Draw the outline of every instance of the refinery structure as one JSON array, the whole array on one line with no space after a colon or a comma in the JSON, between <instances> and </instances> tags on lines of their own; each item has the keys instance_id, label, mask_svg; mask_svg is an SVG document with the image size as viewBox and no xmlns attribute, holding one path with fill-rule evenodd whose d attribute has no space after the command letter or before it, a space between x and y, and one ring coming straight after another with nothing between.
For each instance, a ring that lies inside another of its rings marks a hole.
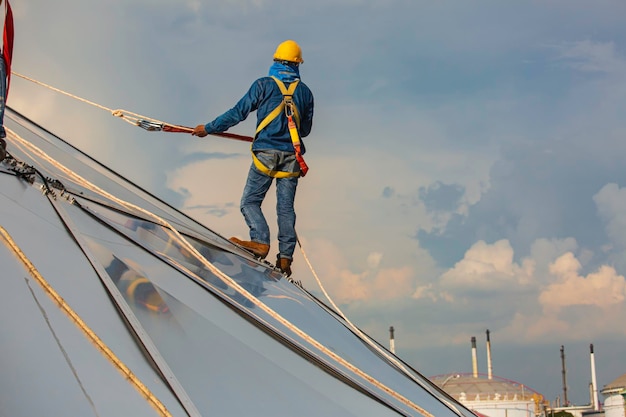
<instances>
[{"instance_id":1,"label":"refinery structure","mask_svg":"<svg viewBox=\"0 0 626 417\"><path fill-rule=\"evenodd\" d=\"M491 355L491 348L490 333L487 329L486 334L487 366L487 373L478 373L476 340L475 336L471 338L472 366L472 373L454 373L431 376L430 380L464 405L482 415L490 417L532 417L545 415L546 404L542 395L524 384L493 375L493 369Z\"/></svg>"},{"instance_id":2,"label":"refinery structure","mask_svg":"<svg viewBox=\"0 0 626 417\"><path fill-rule=\"evenodd\" d=\"M550 417L556 415L571 415L575 417L626 417L626 373L602 388L598 388L593 344L590 345L590 367L589 404L573 405L568 401L565 354L564 347L561 345L561 353L563 401L559 398L552 404L540 393L522 383L494 375L491 354L490 331L486 330L487 373L478 373L476 339L471 337L472 361L472 373L451 373L432 376L428 379L479 416L494 417ZM390 345L395 347L394 333L391 333ZM600 394L604 399L603 403Z\"/></svg>"},{"instance_id":3,"label":"refinery structure","mask_svg":"<svg viewBox=\"0 0 626 417\"><path fill-rule=\"evenodd\" d=\"M605 413L605 417L626 417L626 374L624 374L602 388L601 393L604 397L604 401L603 408Z\"/></svg>"}]
</instances>

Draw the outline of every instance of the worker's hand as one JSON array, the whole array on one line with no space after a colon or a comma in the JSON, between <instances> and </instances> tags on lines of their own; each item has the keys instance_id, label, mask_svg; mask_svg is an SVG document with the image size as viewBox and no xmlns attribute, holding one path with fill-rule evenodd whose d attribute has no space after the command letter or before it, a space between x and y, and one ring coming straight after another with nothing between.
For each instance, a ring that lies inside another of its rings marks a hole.
<instances>
[{"instance_id":1,"label":"worker's hand","mask_svg":"<svg viewBox=\"0 0 626 417\"><path fill-rule=\"evenodd\" d=\"M200 124L201 125L197 125L192 132L193 137L194 136L203 137L207 136L208 133L206 132L205 127L204 125Z\"/></svg>"}]
</instances>

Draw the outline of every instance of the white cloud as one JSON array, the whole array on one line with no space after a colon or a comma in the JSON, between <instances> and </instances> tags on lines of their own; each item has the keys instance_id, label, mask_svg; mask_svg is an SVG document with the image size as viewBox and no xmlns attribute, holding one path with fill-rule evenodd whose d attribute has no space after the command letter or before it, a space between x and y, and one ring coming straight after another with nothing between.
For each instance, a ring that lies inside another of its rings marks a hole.
<instances>
[{"instance_id":1,"label":"white cloud","mask_svg":"<svg viewBox=\"0 0 626 417\"><path fill-rule=\"evenodd\" d=\"M616 49L614 42L596 42L587 40L569 43L559 46L560 53L558 59L568 63L572 68L585 72L593 72L623 74L626 67L626 61L624 57L619 55Z\"/></svg>"},{"instance_id":2,"label":"white cloud","mask_svg":"<svg viewBox=\"0 0 626 417\"><path fill-rule=\"evenodd\" d=\"M366 303L373 306L383 304L395 300L409 298L413 290L414 282L414 270L408 266L397 266L389 268L380 268L379 258L383 255L379 253L370 254L364 261L353 266L349 266L350 262L345 258L345 252L329 240L319 239L309 240L305 238L303 244L305 252L324 288L334 302L338 304L361 303ZM294 258L298 265L297 279L302 280L306 288L314 292L321 292L318 285L311 273L307 274L299 255Z\"/></svg>"},{"instance_id":3,"label":"white cloud","mask_svg":"<svg viewBox=\"0 0 626 417\"><path fill-rule=\"evenodd\" d=\"M581 263L569 252L556 259L550 266L550 272L559 280L544 289L539 296L539 301L546 313L557 313L567 307L574 306L591 306L605 310L616 304L623 304L626 297L626 283L624 276L617 274L614 268L604 265L599 268L597 272L591 273L586 276L580 276L578 272L581 268Z\"/></svg>"},{"instance_id":4,"label":"white cloud","mask_svg":"<svg viewBox=\"0 0 626 417\"><path fill-rule=\"evenodd\" d=\"M479 289L501 289L505 287L527 285L531 280L534 270L534 262L529 260L524 261L521 265L513 261L513 250L508 240L501 240L491 244L481 241L477 242L466 252L465 257L452 268L441 276L441 286L458 292L468 288Z\"/></svg>"},{"instance_id":5,"label":"white cloud","mask_svg":"<svg viewBox=\"0 0 626 417\"><path fill-rule=\"evenodd\" d=\"M436 288L433 283L429 283L424 285L419 285L414 291L411 297L418 300L421 299L427 299L433 302L443 301L449 303L456 301L454 295L450 292Z\"/></svg>"},{"instance_id":6,"label":"white cloud","mask_svg":"<svg viewBox=\"0 0 626 417\"><path fill-rule=\"evenodd\" d=\"M532 243L529 258L533 261L535 266L534 275L534 281L536 285L540 285L551 282L555 279L549 272L550 265L555 259L568 252L576 252L580 250L575 239L570 237L563 239L548 239L542 238L536 240ZM581 253L586 255L586 251L580 251Z\"/></svg>"},{"instance_id":7,"label":"white cloud","mask_svg":"<svg viewBox=\"0 0 626 417\"><path fill-rule=\"evenodd\" d=\"M552 261L548 268L550 276L540 280L543 284L537 286L536 290L527 295L523 301L525 309L518 308L506 325L498 331L502 340L523 340L527 343L541 340L547 337L563 340L586 340L603 337L605 335L626 334L626 332L617 329L615 325L626 318L626 281L622 275L617 274L614 268L606 265L600 266L596 271L584 276L580 275L581 263L571 252L566 252Z\"/></svg>"},{"instance_id":8,"label":"white cloud","mask_svg":"<svg viewBox=\"0 0 626 417\"><path fill-rule=\"evenodd\" d=\"M606 231L612 242L618 245L622 249L626 249L626 188L620 188L615 182L604 186L593 198L597 206L600 217L606 222Z\"/></svg>"},{"instance_id":9,"label":"white cloud","mask_svg":"<svg viewBox=\"0 0 626 417\"><path fill-rule=\"evenodd\" d=\"M508 241L503 240L490 244L480 241L473 245L455 266L441 275L439 282L422 283L417 286L412 295L414 299L436 303L442 301L452 307L469 309L473 316L479 312L499 317L501 325L497 328L500 340L507 341L523 340L527 343L543 340L547 335L568 340L578 340L612 333L615 322L626 317L626 280L612 266L602 265L596 271L582 277L579 273L583 265L569 249L577 249L576 241L571 238L559 240L540 239L534 242L530 257L524 259L519 263L514 262L514 253ZM465 325L472 328L471 319L464 317ZM586 251L581 252L587 257Z\"/></svg>"},{"instance_id":10,"label":"white cloud","mask_svg":"<svg viewBox=\"0 0 626 417\"><path fill-rule=\"evenodd\" d=\"M248 229L240 212L239 205L245 182L250 157L246 154L238 157L223 159L208 159L188 164L167 174L167 187L172 190L181 194L185 198L181 209L192 217L210 228L214 228L216 224L220 225L218 232L224 233L226 237L237 236L245 239L249 238ZM268 223L274 232L272 237L276 238L275 213L270 211L266 216ZM189 146L195 149L206 149L207 142L201 141ZM219 182L208 182L206 178L220 178ZM275 198L268 192L268 204Z\"/></svg>"},{"instance_id":11,"label":"white cloud","mask_svg":"<svg viewBox=\"0 0 626 417\"><path fill-rule=\"evenodd\" d=\"M378 252L373 252L368 256L367 261L368 268L372 269L376 269L379 266L383 256L383 254Z\"/></svg>"}]
</instances>

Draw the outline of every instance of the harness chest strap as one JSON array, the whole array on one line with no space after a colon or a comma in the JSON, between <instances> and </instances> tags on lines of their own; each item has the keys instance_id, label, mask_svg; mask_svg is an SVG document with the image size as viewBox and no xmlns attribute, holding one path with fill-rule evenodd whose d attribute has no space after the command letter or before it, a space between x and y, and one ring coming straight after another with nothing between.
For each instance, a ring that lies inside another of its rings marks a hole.
<instances>
[{"instance_id":1,"label":"harness chest strap","mask_svg":"<svg viewBox=\"0 0 626 417\"><path fill-rule=\"evenodd\" d=\"M284 112L287 118L289 131L295 153L296 159L300 166L300 172L296 172L274 171L265 166L256 156L252 151L253 162L258 169L265 174L276 178L281 178L305 176L308 170L308 168L301 154L301 144L298 129L300 118L297 108L293 102L292 98L299 81L297 80L290 84L288 90L285 86L279 79L272 77L278 86L283 96L282 103L266 116L257 127L255 136L281 114Z\"/></svg>"}]
</instances>

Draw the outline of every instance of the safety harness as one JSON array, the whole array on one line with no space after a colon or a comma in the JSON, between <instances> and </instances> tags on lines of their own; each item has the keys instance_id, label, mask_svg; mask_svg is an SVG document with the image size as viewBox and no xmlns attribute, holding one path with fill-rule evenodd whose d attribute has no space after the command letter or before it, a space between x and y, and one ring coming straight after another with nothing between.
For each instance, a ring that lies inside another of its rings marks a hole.
<instances>
[{"instance_id":1,"label":"safety harness","mask_svg":"<svg viewBox=\"0 0 626 417\"><path fill-rule=\"evenodd\" d=\"M266 116L257 127L255 137L258 136L259 132L266 127L283 112L287 118L289 131L295 152L295 157L300 167L300 172L275 171L270 169L261 162L252 150L252 155L253 161L257 169L269 176L276 178L281 178L305 176L308 170L308 168L301 154L301 144L298 129L300 122L300 117L296 106L293 101L293 95L298 84L299 80L294 80L287 89L282 81L277 78L272 76L279 88L283 96L282 103Z\"/></svg>"}]
</instances>

